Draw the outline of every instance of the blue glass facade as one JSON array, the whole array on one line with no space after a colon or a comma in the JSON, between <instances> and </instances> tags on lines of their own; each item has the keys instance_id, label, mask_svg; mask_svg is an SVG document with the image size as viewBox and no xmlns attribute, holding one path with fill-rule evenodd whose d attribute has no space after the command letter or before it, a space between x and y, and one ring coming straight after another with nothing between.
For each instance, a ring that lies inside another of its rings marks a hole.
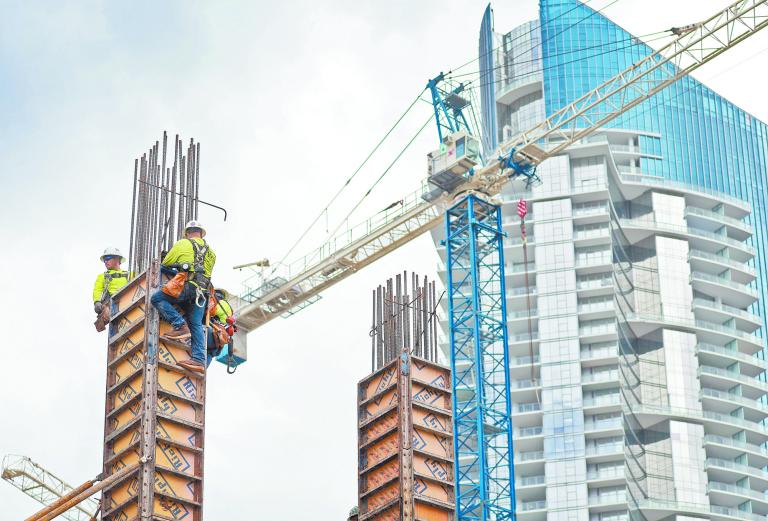
<instances>
[{"instance_id":1,"label":"blue glass facade","mask_svg":"<svg viewBox=\"0 0 768 521\"><path fill-rule=\"evenodd\" d=\"M691 77L684 78L610 123L608 127L627 129L649 133L640 137L640 151L661 157L642 157L639 170L642 174L661 177L719 191L749 202L752 206L752 213L748 218L756 231L751 241L758 253L756 266L759 276L756 284L761 296L753 311L763 317L765 327L765 304L768 299L768 279L764 259L768 258L765 177L768 166L768 126ZM607 18L576 0L540 0L544 98L547 116L649 54L653 50Z\"/></svg>"},{"instance_id":2,"label":"blue glass facade","mask_svg":"<svg viewBox=\"0 0 768 521\"><path fill-rule=\"evenodd\" d=\"M479 42L479 54L482 116L482 133L484 157L488 157L498 146L498 142L496 129L497 125L495 106L496 93L494 77L493 40L493 26L491 5L489 3L482 18Z\"/></svg>"}]
</instances>

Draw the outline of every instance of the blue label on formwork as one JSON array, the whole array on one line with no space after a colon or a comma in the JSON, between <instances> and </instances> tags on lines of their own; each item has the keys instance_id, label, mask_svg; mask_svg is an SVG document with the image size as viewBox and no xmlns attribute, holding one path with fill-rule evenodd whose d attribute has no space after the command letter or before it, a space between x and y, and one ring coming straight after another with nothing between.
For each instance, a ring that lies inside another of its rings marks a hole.
<instances>
[{"instance_id":1,"label":"blue label on formwork","mask_svg":"<svg viewBox=\"0 0 768 521\"><path fill-rule=\"evenodd\" d=\"M130 350L130 349L136 345L130 338L126 338L120 345L120 346L117 351L117 356L119 356Z\"/></svg>"},{"instance_id":2,"label":"blue label on formwork","mask_svg":"<svg viewBox=\"0 0 768 521\"><path fill-rule=\"evenodd\" d=\"M447 430L445 424L434 414L430 413L423 418L422 423L426 426L438 430L445 432Z\"/></svg>"},{"instance_id":3,"label":"blue label on formwork","mask_svg":"<svg viewBox=\"0 0 768 521\"><path fill-rule=\"evenodd\" d=\"M129 384L126 384L120 391L117 396L120 401L124 403L128 401L137 394L136 390Z\"/></svg>"},{"instance_id":4,"label":"blue label on formwork","mask_svg":"<svg viewBox=\"0 0 768 521\"><path fill-rule=\"evenodd\" d=\"M174 415L178 410L178 409L174 402L169 397L163 396L158 396L158 409L159 411L169 415Z\"/></svg>"},{"instance_id":5,"label":"blue label on formwork","mask_svg":"<svg viewBox=\"0 0 768 521\"><path fill-rule=\"evenodd\" d=\"M447 385L446 378L442 375L437 376L432 382L430 382L433 386L445 389L447 389Z\"/></svg>"},{"instance_id":6,"label":"blue label on formwork","mask_svg":"<svg viewBox=\"0 0 768 521\"><path fill-rule=\"evenodd\" d=\"M138 477L134 477L131 481L128 488L128 493L132 495L137 495L139 490L139 481Z\"/></svg>"},{"instance_id":7,"label":"blue label on formwork","mask_svg":"<svg viewBox=\"0 0 768 521\"><path fill-rule=\"evenodd\" d=\"M157 424L156 431L156 436L161 438L170 439L171 439L171 437L167 430L158 422Z\"/></svg>"},{"instance_id":8,"label":"blue label on formwork","mask_svg":"<svg viewBox=\"0 0 768 521\"><path fill-rule=\"evenodd\" d=\"M414 481L414 492L418 494L422 494L426 491L428 487L426 482L423 479L419 478L415 478Z\"/></svg>"},{"instance_id":9,"label":"blue label on formwork","mask_svg":"<svg viewBox=\"0 0 768 521\"><path fill-rule=\"evenodd\" d=\"M160 498L159 502L162 508L169 513L173 520L179 520L184 519L188 517L190 513L186 506L180 503L164 498Z\"/></svg>"},{"instance_id":10,"label":"blue label on formwork","mask_svg":"<svg viewBox=\"0 0 768 521\"><path fill-rule=\"evenodd\" d=\"M128 362L134 369L138 369L143 366L142 365L143 361L141 357L138 353L134 353L128 360Z\"/></svg>"},{"instance_id":11,"label":"blue label on formwork","mask_svg":"<svg viewBox=\"0 0 768 521\"><path fill-rule=\"evenodd\" d=\"M441 395L434 392L428 388L424 388L413 396L413 399L424 403L433 404L441 398Z\"/></svg>"},{"instance_id":12,"label":"blue label on formwork","mask_svg":"<svg viewBox=\"0 0 768 521\"><path fill-rule=\"evenodd\" d=\"M175 382L177 387L182 395L192 399L196 399L196 385L188 376L183 376Z\"/></svg>"},{"instance_id":13,"label":"blue label on formwork","mask_svg":"<svg viewBox=\"0 0 768 521\"><path fill-rule=\"evenodd\" d=\"M188 438L187 440L190 446L195 446L196 433L193 432Z\"/></svg>"},{"instance_id":14,"label":"blue label on formwork","mask_svg":"<svg viewBox=\"0 0 768 521\"><path fill-rule=\"evenodd\" d=\"M425 463L429 471L435 478L443 480L448 480L448 473L446 468L442 463L432 459L426 459Z\"/></svg>"},{"instance_id":15,"label":"blue label on formwork","mask_svg":"<svg viewBox=\"0 0 768 521\"><path fill-rule=\"evenodd\" d=\"M159 357L162 361L170 365L176 365L177 361L173 354L169 351L165 345L161 342L160 344Z\"/></svg>"},{"instance_id":16,"label":"blue label on formwork","mask_svg":"<svg viewBox=\"0 0 768 521\"><path fill-rule=\"evenodd\" d=\"M186 486L190 494L194 497L195 493L195 482L190 480L191 481L188 481Z\"/></svg>"},{"instance_id":17,"label":"blue label on formwork","mask_svg":"<svg viewBox=\"0 0 768 521\"><path fill-rule=\"evenodd\" d=\"M413 435L412 442L413 448L420 450L427 446L427 443L419 432L414 430Z\"/></svg>"},{"instance_id":18,"label":"blue label on formwork","mask_svg":"<svg viewBox=\"0 0 768 521\"><path fill-rule=\"evenodd\" d=\"M383 374L381 379L375 390L374 394L378 393L390 385L394 377L395 373L394 369L388 371L384 374Z\"/></svg>"},{"instance_id":19,"label":"blue label on formwork","mask_svg":"<svg viewBox=\"0 0 768 521\"><path fill-rule=\"evenodd\" d=\"M155 484L156 490L162 493L169 495L178 496L172 488L170 484L161 474L156 472L155 475Z\"/></svg>"},{"instance_id":20,"label":"blue label on formwork","mask_svg":"<svg viewBox=\"0 0 768 521\"><path fill-rule=\"evenodd\" d=\"M171 464L174 470L181 472L186 472L191 466L187 459L174 447L170 445L160 443L158 445L161 451Z\"/></svg>"}]
</instances>

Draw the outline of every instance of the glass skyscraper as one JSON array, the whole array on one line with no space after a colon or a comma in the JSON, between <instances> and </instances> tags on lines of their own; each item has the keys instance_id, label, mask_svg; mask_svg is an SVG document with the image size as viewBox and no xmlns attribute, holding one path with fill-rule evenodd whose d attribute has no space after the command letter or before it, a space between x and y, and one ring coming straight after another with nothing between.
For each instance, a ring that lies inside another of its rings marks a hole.
<instances>
[{"instance_id":1,"label":"glass skyscraper","mask_svg":"<svg viewBox=\"0 0 768 521\"><path fill-rule=\"evenodd\" d=\"M504 216L507 301L515 451L517 513L519 521L601 521L681 519L768 520L768 412L765 351L766 254L765 177L768 148L768 127L697 81L686 77L539 167L540 186L509 185L501 195ZM480 49L483 144L489 151L650 53L650 48L599 13L575 0L540 0L540 18L503 33L495 32L489 7L481 24ZM530 202L524 242L515 206L521 196ZM440 229L433 231L439 253L445 258Z\"/></svg>"}]
</instances>

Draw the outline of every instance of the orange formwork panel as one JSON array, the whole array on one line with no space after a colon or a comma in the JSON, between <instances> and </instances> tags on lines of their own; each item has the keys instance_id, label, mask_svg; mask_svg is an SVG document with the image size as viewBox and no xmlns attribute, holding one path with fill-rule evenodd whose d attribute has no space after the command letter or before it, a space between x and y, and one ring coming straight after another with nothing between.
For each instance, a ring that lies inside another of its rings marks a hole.
<instances>
[{"instance_id":1,"label":"orange formwork panel","mask_svg":"<svg viewBox=\"0 0 768 521\"><path fill-rule=\"evenodd\" d=\"M405 351L400 356L358 383L358 401L359 521L454 521L454 489L451 394L450 387L450 370L433 362L414 356Z\"/></svg>"},{"instance_id":2,"label":"orange formwork panel","mask_svg":"<svg viewBox=\"0 0 768 521\"><path fill-rule=\"evenodd\" d=\"M132 281L112 298L112 317L109 329L105 415L104 471L109 474L137 462L141 463L138 470L103 491L102 521L165 520L202 521L205 378L180 367L176 361L189 358L188 349L184 344L163 340L162 336L171 326L161 321L148 299L159 286L160 276L158 264L154 262L147 271Z\"/></svg>"}]
</instances>

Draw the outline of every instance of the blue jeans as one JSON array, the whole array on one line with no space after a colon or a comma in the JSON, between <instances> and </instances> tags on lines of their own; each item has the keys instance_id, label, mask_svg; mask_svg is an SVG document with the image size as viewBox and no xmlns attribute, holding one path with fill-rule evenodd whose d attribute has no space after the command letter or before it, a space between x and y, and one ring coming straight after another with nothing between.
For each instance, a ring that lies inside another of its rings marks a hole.
<instances>
[{"instance_id":1,"label":"blue jeans","mask_svg":"<svg viewBox=\"0 0 768 521\"><path fill-rule=\"evenodd\" d=\"M158 311L161 318L172 325L176 329L182 327L186 321L191 333L192 359L205 364L206 360L205 343L205 335L203 323L204 314L207 303L207 298L201 307L196 305L196 292L195 287L187 283L177 299L158 289L151 297L151 303ZM179 306L184 314L179 313L175 306Z\"/></svg>"}]
</instances>

